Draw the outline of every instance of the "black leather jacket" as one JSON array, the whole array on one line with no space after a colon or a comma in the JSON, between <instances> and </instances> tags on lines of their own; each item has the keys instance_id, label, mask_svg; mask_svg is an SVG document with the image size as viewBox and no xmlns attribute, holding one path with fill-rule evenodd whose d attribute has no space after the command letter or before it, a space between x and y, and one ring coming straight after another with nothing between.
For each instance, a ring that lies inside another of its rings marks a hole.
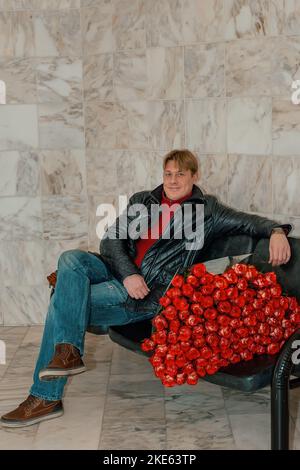
<instances>
[{"instance_id":1,"label":"black leather jacket","mask_svg":"<svg viewBox=\"0 0 300 470\"><path fill-rule=\"evenodd\" d=\"M217 238L224 236L238 234L247 234L253 237L262 238L270 237L272 229L276 227L283 227L287 235L293 227L289 224L282 225L275 221L259 216L249 214L235 210L220 203L215 196L204 194L198 186L193 185L192 196L181 204L190 204L195 205L204 203L204 244L201 250L186 250L186 238L178 239L174 238L174 234L168 239L159 238L149 249L144 256L140 269L134 264L133 259L136 254L135 241L129 237L125 239L110 239L109 234L112 227L117 228L117 234L120 234L120 217L117 218L114 225L109 227L100 243L100 256L110 269L114 276L121 282L128 276L134 274L142 274L151 292L143 299L133 299L129 295L125 304L126 310L137 313L156 313L159 298L163 293L176 271L180 271L198 261L201 257L201 253ZM125 217L125 223L126 227L136 216L131 217L127 212L131 204L142 203L148 208L149 227L151 214L150 209L150 204L161 204L162 184L153 190L137 192L130 198ZM173 217L170 223L170 231L172 235Z\"/></svg>"}]
</instances>

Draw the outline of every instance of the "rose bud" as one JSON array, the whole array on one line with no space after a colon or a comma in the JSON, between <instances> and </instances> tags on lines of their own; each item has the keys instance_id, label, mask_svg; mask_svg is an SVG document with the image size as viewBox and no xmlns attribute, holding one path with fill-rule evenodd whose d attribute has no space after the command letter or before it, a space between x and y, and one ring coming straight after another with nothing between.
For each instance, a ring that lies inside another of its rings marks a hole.
<instances>
[{"instance_id":1,"label":"rose bud","mask_svg":"<svg viewBox=\"0 0 300 470\"><path fill-rule=\"evenodd\" d=\"M169 297L165 296L161 297L159 300L159 304L163 306L163 307L167 307L171 302L171 299Z\"/></svg>"},{"instance_id":2,"label":"rose bud","mask_svg":"<svg viewBox=\"0 0 300 470\"><path fill-rule=\"evenodd\" d=\"M186 281L187 283L193 285L191 286L195 287L199 286L199 281L196 276L195 276L191 274L187 276Z\"/></svg>"},{"instance_id":3,"label":"rose bud","mask_svg":"<svg viewBox=\"0 0 300 470\"><path fill-rule=\"evenodd\" d=\"M180 321L178 320L171 320L169 326L170 331L178 332L178 331L180 327Z\"/></svg>"},{"instance_id":4,"label":"rose bud","mask_svg":"<svg viewBox=\"0 0 300 470\"><path fill-rule=\"evenodd\" d=\"M192 335L192 331L190 327L186 326L182 326L179 330L179 334L178 336L179 340L183 341L187 341L191 336Z\"/></svg>"},{"instance_id":5,"label":"rose bud","mask_svg":"<svg viewBox=\"0 0 300 470\"><path fill-rule=\"evenodd\" d=\"M193 295L194 291L194 289L192 285L187 283L185 283L184 285L183 283L182 289L181 287L182 293L184 296L191 297Z\"/></svg>"},{"instance_id":6,"label":"rose bud","mask_svg":"<svg viewBox=\"0 0 300 470\"><path fill-rule=\"evenodd\" d=\"M159 331L164 329L167 328L168 324L167 320L163 316L158 314L152 320L152 324L155 328L155 329Z\"/></svg>"},{"instance_id":7,"label":"rose bud","mask_svg":"<svg viewBox=\"0 0 300 470\"><path fill-rule=\"evenodd\" d=\"M228 270L223 273L223 277L231 284L236 284L238 281L238 277L234 271L230 267Z\"/></svg>"},{"instance_id":8,"label":"rose bud","mask_svg":"<svg viewBox=\"0 0 300 470\"><path fill-rule=\"evenodd\" d=\"M186 325L192 327L196 326L199 322L199 318L194 315L189 315L185 321Z\"/></svg>"},{"instance_id":9,"label":"rose bud","mask_svg":"<svg viewBox=\"0 0 300 470\"><path fill-rule=\"evenodd\" d=\"M159 365L155 367L154 366L154 371L155 375L159 378L162 378L165 374L165 366L162 364Z\"/></svg>"},{"instance_id":10,"label":"rose bud","mask_svg":"<svg viewBox=\"0 0 300 470\"><path fill-rule=\"evenodd\" d=\"M178 275L175 275L171 282L171 283L174 287L181 288L184 282L184 279L182 275L176 274Z\"/></svg>"},{"instance_id":11,"label":"rose bud","mask_svg":"<svg viewBox=\"0 0 300 470\"><path fill-rule=\"evenodd\" d=\"M196 371L199 377L204 377L206 374L206 369L203 367L196 367Z\"/></svg>"},{"instance_id":12,"label":"rose bud","mask_svg":"<svg viewBox=\"0 0 300 470\"><path fill-rule=\"evenodd\" d=\"M225 290L224 290L219 289L214 292L213 297L214 301L217 302L223 301L227 299L227 294Z\"/></svg>"},{"instance_id":13,"label":"rose bud","mask_svg":"<svg viewBox=\"0 0 300 470\"><path fill-rule=\"evenodd\" d=\"M204 318L208 320L213 320L217 318L218 313L216 309L214 308L207 308L204 312Z\"/></svg>"},{"instance_id":14,"label":"rose bud","mask_svg":"<svg viewBox=\"0 0 300 470\"><path fill-rule=\"evenodd\" d=\"M201 263L197 263L191 267L191 272L193 276L199 277L203 276L206 272L206 267L205 265Z\"/></svg>"},{"instance_id":15,"label":"rose bud","mask_svg":"<svg viewBox=\"0 0 300 470\"><path fill-rule=\"evenodd\" d=\"M182 321L186 320L190 314L188 310L183 310L179 312L178 315L179 319Z\"/></svg>"},{"instance_id":16,"label":"rose bud","mask_svg":"<svg viewBox=\"0 0 300 470\"><path fill-rule=\"evenodd\" d=\"M209 284L207 285L203 285L201 288L201 292L204 296L208 296L212 294L215 289L214 285L213 284Z\"/></svg>"},{"instance_id":17,"label":"rose bud","mask_svg":"<svg viewBox=\"0 0 300 470\"><path fill-rule=\"evenodd\" d=\"M189 305L187 301L184 297L173 297L172 302L176 309L181 311L186 310L188 309L188 305Z\"/></svg>"},{"instance_id":18,"label":"rose bud","mask_svg":"<svg viewBox=\"0 0 300 470\"><path fill-rule=\"evenodd\" d=\"M206 367L206 371L208 375L212 375L216 373L218 371L218 367L215 365L209 365Z\"/></svg>"},{"instance_id":19,"label":"rose bud","mask_svg":"<svg viewBox=\"0 0 300 470\"><path fill-rule=\"evenodd\" d=\"M163 310L162 314L169 320L173 320L177 317L177 313L176 309L173 305L169 305Z\"/></svg>"},{"instance_id":20,"label":"rose bud","mask_svg":"<svg viewBox=\"0 0 300 470\"><path fill-rule=\"evenodd\" d=\"M172 387L176 385L176 381L175 381L174 377L173 377L169 375L165 375L165 376L162 380L162 384L167 387Z\"/></svg>"},{"instance_id":21,"label":"rose bud","mask_svg":"<svg viewBox=\"0 0 300 470\"><path fill-rule=\"evenodd\" d=\"M155 352L158 356L163 357L167 354L168 350L168 348L167 344L163 344L161 345L157 345L156 348Z\"/></svg>"},{"instance_id":22,"label":"rose bud","mask_svg":"<svg viewBox=\"0 0 300 470\"><path fill-rule=\"evenodd\" d=\"M184 373L178 373L175 379L177 384L179 385L183 385L186 381L186 374Z\"/></svg>"},{"instance_id":23,"label":"rose bud","mask_svg":"<svg viewBox=\"0 0 300 470\"><path fill-rule=\"evenodd\" d=\"M191 304L191 310L194 314L199 316L203 315L204 311L204 310L200 305L199 303L195 303Z\"/></svg>"},{"instance_id":24,"label":"rose bud","mask_svg":"<svg viewBox=\"0 0 300 470\"><path fill-rule=\"evenodd\" d=\"M241 316L242 312L240 307L236 305L233 305L231 308L231 312L230 310L229 315L233 318L239 318Z\"/></svg>"},{"instance_id":25,"label":"rose bud","mask_svg":"<svg viewBox=\"0 0 300 470\"><path fill-rule=\"evenodd\" d=\"M201 304L203 308L207 308L213 306L213 298L209 296L203 296L202 301L201 299Z\"/></svg>"},{"instance_id":26,"label":"rose bud","mask_svg":"<svg viewBox=\"0 0 300 470\"><path fill-rule=\"evenodd\" d=\"M280 344L274 343L270 343L267 347L267 353L273 355L278 353L280 348L279 345Z\"/></svg>"},{"instance_id":27,"label":"rose bud","mask_svg":"<svg viewBox=\"0 0 300 470\"><path fill-rule=\"evenodd\" d=\"M186 382L190 385L196 385L198 381L198 375L196 371L194 371L187 375L187 377Z\"/></svg>"},{"instance_id":28,"label":"rose bud","mask_svg":"<svg viewBox=\"0 0 300 470\"><path fill-rule=\"evenodd\" d=\"M242 278L243 279L239 279L236 285L237 289L241 291L245 291L247 289L248 285L248 284L247 280Z\"/></svg>"},{"instance_id":29,"label":"rose bud","mask_svg":"<svg viewBox=\"0 0 300 470\"><path fill-rule=\"evenodd\" d=\"M176 333L177 332L171 331L169 331L167 337L167 339L168 343L173 344L173 345L177 343L178 339L178 337Z\"/></svg>"},{"instance_id":30,"label":"rose bud","mask_svg":"<svg viewBox=\"0 0 300 470\"><path fill-rule=\"evenodd\" d=\"M180 346L181 346L181 350L184 352L188 351L189 350L191 346L191 342L189 341L181 341Z\"/></svg>"},{"instance_id":31,"label":"rose bud","mask_svg":"<svg viewBox=\"0 0 300 470\"><path fill-rule=\"evenodd\" d=\"M146 352L153 350L155 347L155 343L151 339L147 339L143 341L141 345L141 349Z\"/></svg>"},{"instance_id":32,"label":"rose bud","mask_svg":"<svg viewBox=\"0 0 300 470\"><path fill-rule=\"evenodd\" d=\"M230 322L231 320L229 319L231 318L226 315L219 315L217 319L217 322L222 326L227 326Z\"/></svg>"}]
</instances>

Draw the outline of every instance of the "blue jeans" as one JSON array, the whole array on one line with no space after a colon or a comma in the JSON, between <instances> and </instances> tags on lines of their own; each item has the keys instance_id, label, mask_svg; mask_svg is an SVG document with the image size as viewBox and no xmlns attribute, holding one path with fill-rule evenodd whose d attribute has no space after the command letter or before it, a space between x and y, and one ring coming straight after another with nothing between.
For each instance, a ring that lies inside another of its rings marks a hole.
<instances>
[{"instance_id":1,"label":"blue jeans","mask_svg":"<svg viewBox=\"0 0 300 470\"><path fill-rule=\"evenodd\" d=\"M33 377L34 382L30 390L32 395L49 400L58 400L62 398L64 387L67 381L67 377L60 378L49 381L39 381L39 371L47 366L54 354L56 343L70 343L79 349L81 357L84 353L84 337L88 325L101 326L121 325L138 321L154 316L148 313L144 315L139 314L137 319L134 313L125 309L124 304L128 295L125 288L111 273L103 261L90 253L76 249L63 252L59 258L58 265L57 280L54 293L50 299L41 346Z\"/></svg>"}]
</instances>

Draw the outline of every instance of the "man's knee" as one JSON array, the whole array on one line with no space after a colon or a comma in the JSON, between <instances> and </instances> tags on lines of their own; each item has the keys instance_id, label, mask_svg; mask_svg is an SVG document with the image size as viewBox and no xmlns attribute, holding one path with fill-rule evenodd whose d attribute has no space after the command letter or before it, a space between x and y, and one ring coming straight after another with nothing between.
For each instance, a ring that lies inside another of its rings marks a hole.
<instances>
[{"instance_id":1,"label":"man's knee","mask_svg":"<svg viewBox=\"0 0 300 470\"><path fill-rule=\"evenodd\" d=\"M72 250L67 250L62 253L59 257L58 262L58 269L63 266L67 266L72 267L75 265L82 264L82 262L87 253L82 250L78 249L70 249Z\"/></svg>"}]
</instances>

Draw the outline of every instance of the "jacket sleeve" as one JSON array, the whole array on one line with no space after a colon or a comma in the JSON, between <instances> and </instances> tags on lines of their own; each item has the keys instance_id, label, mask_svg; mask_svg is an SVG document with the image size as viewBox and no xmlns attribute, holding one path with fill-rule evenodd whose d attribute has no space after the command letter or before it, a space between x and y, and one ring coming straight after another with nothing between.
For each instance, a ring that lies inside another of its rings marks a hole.
<instances>
[{"instance_id":1,"label":"jacket sleeve","mask_svg":"<svg viewBox=\"0 0 300 470\"><path fill-rule=\"evenodd\" d=\"M128 227L129 221L128 214L128 210L132 202L132 196L125 210L106 231L100 243L100 255L111 271L114 276L121 282L129 275L137 274L141 274L140 270L133 261L128 252Z\"/></svg>"},{"instance_id":2,"label":"jacket sleeve","mask_svg":"<svg viewBox=\"0 0 300 470\"><path fill-rule=\"evenodd\" d=\"M273 228L282 227L287 236L292 229L292 224L281 224L273 220L260 216L247 213L233 209L219 202L216 197L213 196L212 210L213 220L213 231L215 238L224 235L245 234L259 238L269 238Z\"/></svg>"}]
</instances>

